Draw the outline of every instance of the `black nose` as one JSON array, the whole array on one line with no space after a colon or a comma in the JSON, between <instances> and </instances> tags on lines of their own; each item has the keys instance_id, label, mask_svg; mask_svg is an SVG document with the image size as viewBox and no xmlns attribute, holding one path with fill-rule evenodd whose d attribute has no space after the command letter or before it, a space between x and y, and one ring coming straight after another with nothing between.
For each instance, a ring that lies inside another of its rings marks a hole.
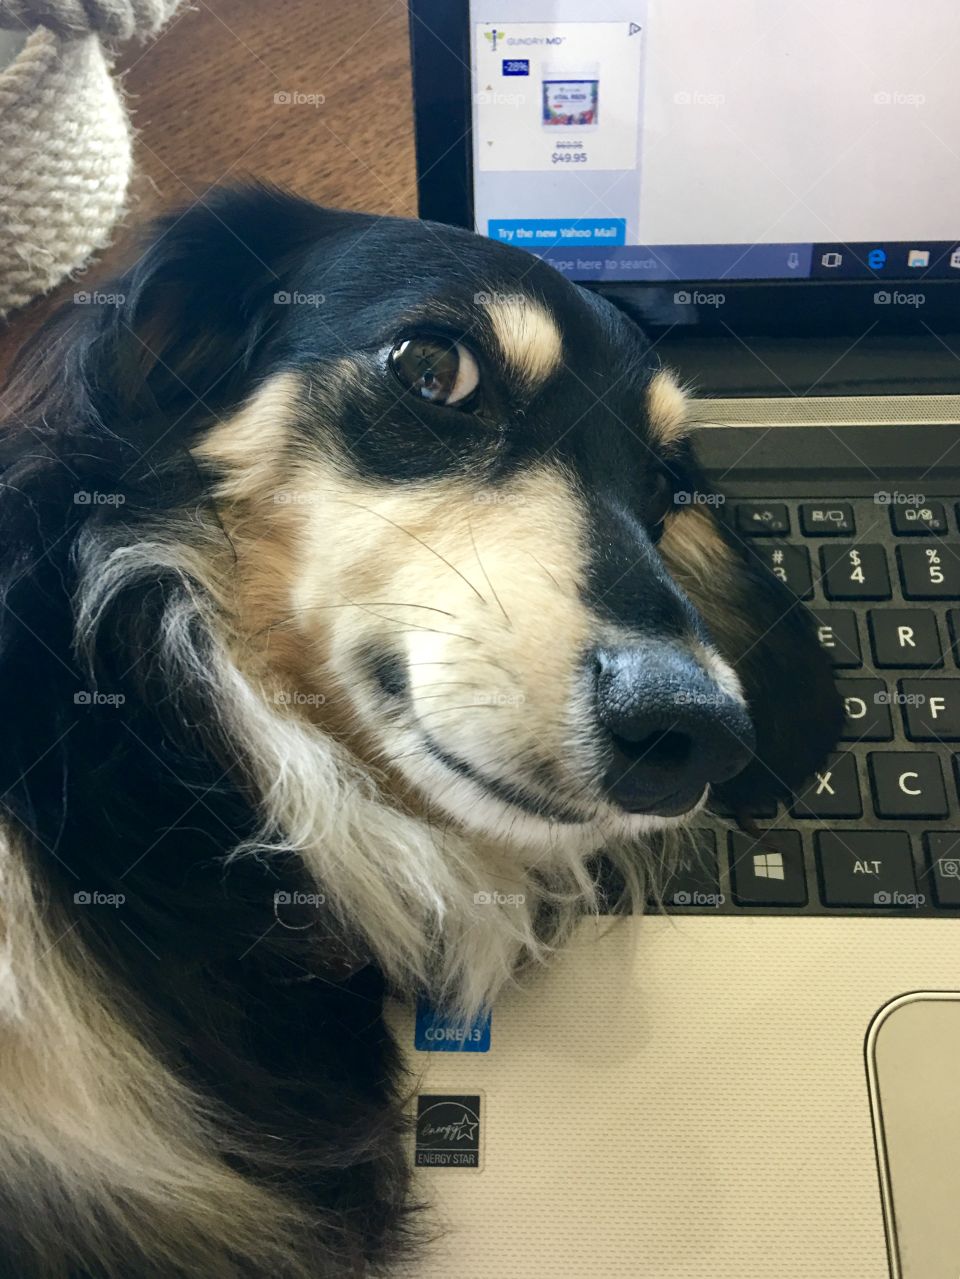
<instances>
[{"instance_id":1,"label":"black nose","mask_svg":"<svg viewBox=\"0 0 960 1279\"><path fill-rule=\"evenodd\" d=\"M742 702L724 691L684 647L654 641L638 646L597 650L590 656L595 677L595 713L604 735L608 761L603 786L612 800L628 812L674 815L687 811L700 799L707 784L728 780L744 769L753 752L754 731Z\"/></svg>"}]
</instances>

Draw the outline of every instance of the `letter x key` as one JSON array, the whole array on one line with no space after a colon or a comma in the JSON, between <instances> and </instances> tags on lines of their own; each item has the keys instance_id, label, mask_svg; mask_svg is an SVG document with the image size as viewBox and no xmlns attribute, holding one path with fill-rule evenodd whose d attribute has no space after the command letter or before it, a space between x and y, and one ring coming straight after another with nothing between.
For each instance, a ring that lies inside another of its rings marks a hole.
<instances>
[{"instance_id":1,"label":"letter x key","mask_svg":"<svg viewBox=\"0 0 960 1279\"><path fill-rule=\"evenodd\" d=\"M791 811L795 817L860 817L863 813L856 758L850 753L835 753L830 756L822 770L815 774L797 793Z\"/></svg>"}]
</instances>

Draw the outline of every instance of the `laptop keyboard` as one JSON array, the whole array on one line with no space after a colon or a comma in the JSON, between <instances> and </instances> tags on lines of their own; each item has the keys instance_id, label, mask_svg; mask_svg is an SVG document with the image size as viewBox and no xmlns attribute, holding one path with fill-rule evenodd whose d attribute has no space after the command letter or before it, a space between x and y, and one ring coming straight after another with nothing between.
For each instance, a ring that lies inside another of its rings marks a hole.
<instances>
[{"instance_id":1,"label":"laptop keyboard","mask_svg":"<svg viewBox=\"0 0 960 1279\"><path fill-rule=\"evenodd\" d=\"M739 536L750 540L770 569L805 601L815 616L820 642L831 657L847 713L842 739L823 767L789 802L752 809L756 834L715 824L699 833L700 862L679 871L664 888L663 906L680 912L944 915L960 907L960 500L922 500L916 495L895 492L850 500L762 499L730 503L726 516Z\"/></svg>"}]
</instances>

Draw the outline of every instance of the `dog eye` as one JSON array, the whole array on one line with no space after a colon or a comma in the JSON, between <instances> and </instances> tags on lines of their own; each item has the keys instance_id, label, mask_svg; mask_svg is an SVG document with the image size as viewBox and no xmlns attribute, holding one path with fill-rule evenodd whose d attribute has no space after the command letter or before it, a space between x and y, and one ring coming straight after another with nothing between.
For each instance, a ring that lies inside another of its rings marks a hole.
<instances>
[{"instance_id":1,"label":"dog eye","mask_svg":"<svg viewBox=\"0 0 960 1279\"><path fill-rule=\"evenodd\" d=\"M445 405L463 404L479 385L479 371L476 360L470 351L460 343L429 337L406 339L393 348L389 357L390 366L402 385L420 397L433 403Z\"/></svg>"}]
</instances>

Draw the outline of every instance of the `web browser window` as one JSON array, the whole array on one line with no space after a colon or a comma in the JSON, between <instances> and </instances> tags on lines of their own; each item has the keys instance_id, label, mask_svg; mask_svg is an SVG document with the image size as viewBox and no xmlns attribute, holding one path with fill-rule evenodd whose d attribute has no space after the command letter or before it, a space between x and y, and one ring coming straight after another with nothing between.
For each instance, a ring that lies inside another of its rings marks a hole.
<instances>
[{"instance_id":1,"label":"web browser window","mask_svg":"<svg viewBox=\"0 0 960 1279\"><path fill-rule=\"evenodd\" d=\"M471 0L474 191L477 230L542 255L577 279L728 279L875 276L960 278L960 143L954 124L960 113L960 11L955 0L916 0L909 8L890 0L808 0L802 7L749 0L543 0Z\"/></svg>"}]
</instances>

